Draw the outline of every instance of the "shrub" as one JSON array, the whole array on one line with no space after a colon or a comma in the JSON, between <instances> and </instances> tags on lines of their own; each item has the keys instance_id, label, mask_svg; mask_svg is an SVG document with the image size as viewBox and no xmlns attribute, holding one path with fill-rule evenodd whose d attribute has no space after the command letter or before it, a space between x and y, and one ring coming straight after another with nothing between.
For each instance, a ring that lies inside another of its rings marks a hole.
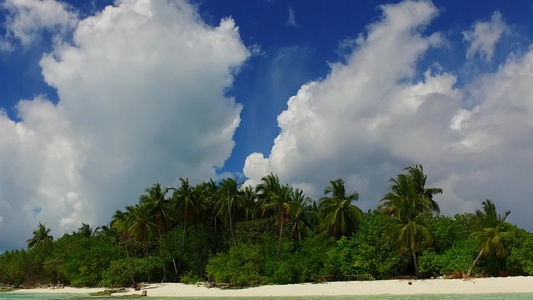
<instances>
[{"instance_id":1,"label":"shrub","mask_svg":"<svg viewBox=\"0 0 533 300\"><path fill-rule=\"evenodd\" d=\"M260 274L260 272L263 262L262 256L259 252L259 245L241 244L236 247L232 247L228 253L219 253L208 261L209 263L206 268L207 273L217 284L224 283L230 283L239 286L253 286L266 283L268 279Z\"/></svg>"},{"instance_id":2,"label":"shrub","mask_svg":"<svg viewBox=\"0 0 533 300\"><path fill-rule=\"evenodd\" d=\"M194 284L198 282L203 282L204 280L204 279L198 276L192 271L188 271L180 276L180 280L182 283L189 284Z\"/></svg>"}]
</instances>

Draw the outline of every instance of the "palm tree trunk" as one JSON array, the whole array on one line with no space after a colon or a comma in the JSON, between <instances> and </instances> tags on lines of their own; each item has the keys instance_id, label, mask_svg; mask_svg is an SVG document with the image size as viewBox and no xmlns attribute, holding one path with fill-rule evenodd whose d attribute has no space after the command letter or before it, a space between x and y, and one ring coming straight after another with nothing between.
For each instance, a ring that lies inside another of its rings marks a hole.
<instances>
[{"instance_id":1,"label":"palm tree trunk","mask_svg":"<svg viewBox=\"0 0 533 300\"><path fill-rule=\"evenodd\" d=\"M178 264L177 273L176 275L177 277L180 271L181 265L182 259L183 261L183 256L185 252L185 247L186 229L186 216L184 219L183 226L182 243L181 247L182 251L182 256L179 260Z\"/></svg>"},{"instance_id":2,"label":"palm tree trunk","mask_svg":"<svg viewBox=\"0 0 533 300\"><path fill-rule=\"evenodd\" d=\"M471 266L467 273L467 277L470 277L471 276L471 272L472 272L479 259L480 259L483 254L483 248L479 253L478 255Z\"/></svg>"},{"instance_id":3,"label":"palm tree trunk","mask_svg":"<svg viewBox=\"0 0 533 300\"><path fill-rule=\"evenodd\" d=\"M213 210L214 229L215 235L217 234L217 217L215 212Z\"/></svg>"},{"instance_id":4,"label":"palm tree trunk","mask_svg":"<svg viewBox=\"0 0 533 300\"><path fill-rule=\"evenodd\" d=\"M134 280L133 275L131 263L131 259L130 258L128 249L127 244L127 242L125 242L124 245L125 245L125 249L128 263L128 267L129 275L132 287L133 288L137 287L136 286L136 284Z\"/></svg>"},{"instance_id":5,"label":"palm tree trunk","mask_svg":"<svg viewBox=\"0 0 533 300\"><path fill-rule=\"evenodd\" d=\"M177 269L175 260L173 256L172 255L172 259L175 272L175 276L174 281L177 281L178 279L178 269Z\"/></svg>"},{"instance_id":6,"label":"palm tree trunk","mask_svg":"<svg viewBox=\"0 0 533 300\"><path fill-rule=\"evenodd\" d=\"M146 253L147 269L147 278L149 284L151 282L150 275L150 266L149 262L148 247L148 241L146 244Z\"/></svg>"},{"instance_id":7,"label":"palm tree trunk","mask_svg":"<svg viewBox=\"0 0 533 300\"><path fill-rule=\"evenodd\" d=\"M167 275L166 268L166 262L164 252L163 242L162 237L161 228L158 227L159 236L160 246L160 253L163 263L163 273L164 271L162 282L168 281L167 280L166 273Z\"/></svg>"},{"instance_id":8,"label":"palm tree trunk","mask_svg":"<svg viewBox=\"0 0 533 300\"><path fill-rule=\"evenodd\" d=\"M280 228L278 244L277 255L276 260L279 261L281 250L282 243L283 231L283 226L284 220L283 215L283 211L281 211L280 216Z\"/></svg>"},{"instance_id":9,"label":"palm tree trunk","mask_svg":"<svg viewBox=\"0 0 533 300\"><path fill-rule=\"evenodd\" d=\"M232 222L231 211L230 201L229 194L229 188L228 191L228 195L227 199L228 203L228 212L229 216L230 230L231 233L234 246L235 248L236 246L236 242L235 237L234 230Z\"/></svg>"},{"instance_id":10,"label":"palm tree trunk","mask_svg":"<svg viewBox=\"0 0 533 300\"><path fill-rule=\"evenodd\" d=\"M417 258L415 250L414 252L413 250L412 254L415 270L417 280L418 279L420 278L419 272Z\"/></svg>"},{"instance_id":11,"label":"palm tree trunk","mask_svg":"<svg viewBox=\"0 0 533 300\"><path fill-rule=\"evenodd\" d=\"M185 243L186 233L186 220L184 220L183 225L182 241L182 246L181 244L182 250L183 252L184 250Z\"/></svg>"}]
</instances>

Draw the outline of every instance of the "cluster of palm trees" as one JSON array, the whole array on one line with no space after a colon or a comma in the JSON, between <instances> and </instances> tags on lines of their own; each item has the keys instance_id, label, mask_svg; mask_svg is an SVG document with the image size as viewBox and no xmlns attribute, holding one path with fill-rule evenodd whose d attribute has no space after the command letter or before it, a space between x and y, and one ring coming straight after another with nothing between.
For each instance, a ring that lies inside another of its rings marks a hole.
<instances>
[{"instance_id":1,"label":"cluster of palm trees","mask_svg":"<svg viewBox=\"0 0 533 300\"><path fill-rule=\"evenodd\" d=\"M391 178L390 192L383 197L379 207L386 215L387 225L384 230L384 237L397 246L397 250L400 254L409 253L412 257L417 278L420 277L418 267L417 254L432 243L431 231L427 225L429 218L434 214L440 213L439 205L433 200L433 196L442 193L442 188L425 188L427 177L424 173L422 165L416 165L405 168L406 173L397 175L397 178ZM512 232L501 232L500 228L511 211L507 211L503 216L497 214L494 203L488 199L482 203L483 211L476 210L476 218L482 230L472 233L483 247L468 271L466 276L470 276L473 269L481 256L494 254L498 257L506 253L501 239L512 235Z\"/></svg>"},{"instance_id":2,"label":"cluster of palm trees","mask_svg":"<svg viewBox=\"0 0 533 300\"><path fill-rule=\"evenodd\" d=\"M245 186L235 178L227 178L217 183L212 180L192 186L188 180L180 178L180 186L173 188L164 188L158 183L145 190L145 194L141 195L138 204L126 207L125 211L116 211L110 225L120 236L119 240L125 249L132 282L134 284L131 274L131 265L127 246L132 240L143 244L146 252L148 271L148 279L150 281L148 251L150 242L154 237L158 238L160 255L163 261L163 281L167 280L166 259L163 237L168 230L177 225L181 225L183 231L181 247L185 247L186 236L189 229L196 228L201 224L210 224L216 233L219 222L224 224L230 233L232 246L236 246L235 227L236 222L251 221L261 218L275 218L279 231L277 256L279 260L283 238L284 226L290 226L299 239L315 234L331 235L337 237L349 235L355 231L363 215L360 209L351 203L359 198L357 193L346 193L343 179L332 180L324 191L325 195L317 204L304 194L302 190L281 184L277 175L271 174L263 177L260 183L255 188ZM174 260L175 274L179 273L181 261L176 265Z\"/></svg>"},{"instance_id":3,"label":"cluster of palm trees","mask_svg":"<svg viewBox=\"0 0 533 300\"><path fill-rule=\"evenodd\" d=\"M147 276L150 282L149 248L152 241L157 239L161 258L163 263L163 281L167 281L167 258L171 257L176 277L179 273L181 263L165 253L164 237L169 230L179 225L182 229L181 250L185 249L187 233L194 229L199 230L201 225L211 226L215 233L222 230L220 222L230 234L229 245L237 246L235 223L265 218L275 218L279 231L276 257L279 261L285 230L288 226L298 240L315 235L338 238L350 235L355 232L363 218L363 212L352 203L358 200L358 194L354 192L347 192L344 181L340 178L329 182L328 186L324 189L324 196L316 202L305 195L302 190L281 184L277 175L270 174L263 177L257 187L245 186L235 178L227 178L217 183L212 180L195 185L191 185L188 180L180 178L179 187L163 188L158 182L145 190L145 194L140 196L138 204L126 207L124 211L115 211L109 227L103 226L93 230L88 224L82 224L77 233L89 236L102 232L113 230L126 253L131 284L135 285L128 246L135 242L143 247L146 254ZM390 192L383 197L378 208L386 215L386 224L383 234L384 239L395 244L400 254L407 253L412 256L416 274L419 277L417 255L432 242L432 235L426 221L432 216L440 212L439 206L432 198L437 194L442 194L442 188L425 188L427 178L420 164L404 168L405 173L400 174L395 178L391 178ZM483 224L483 230L474 234L483 240L483 247L468 273L470 273L481 256L494 253L498 256L504 252L500 240L503 235L498 229L510 212L499 217L492 202L488 200L483 203L484 212L478 210L477 215ZM39 228L33 232L34 237L28 240L28 248L32 247L39 243L53 240L44 224L39 224Z\"/></svg>"}]
</instances>

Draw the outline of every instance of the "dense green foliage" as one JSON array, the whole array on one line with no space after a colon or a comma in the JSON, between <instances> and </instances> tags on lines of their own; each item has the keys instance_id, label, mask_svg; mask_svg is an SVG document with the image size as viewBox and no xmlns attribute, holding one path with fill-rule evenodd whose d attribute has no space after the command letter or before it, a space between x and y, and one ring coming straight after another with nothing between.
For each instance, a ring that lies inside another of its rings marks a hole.
<instances>
[{"instance_id":1,"label":"dense green foliage","mask_svg":"<svg viewBox=\"0 0 533 300\"><path fill-rule=\"evenodd\" d=\"M433 197L443 191L438 188L425 188L426 177L421 166L415 165L391 180L390 191L380 200L376 210L363 213L354 203L359 194L346 191L343 179L331 180L324 190L324 196L315 202L298 189L282 184L275 174L266 175L256 188L244 187L236 179L230 178L217 183L212 180L192 186L187 179L181 179L178 188L164 188L157 184L147 188L137 203L113 214L108 226L93 228L88 224L82 224L78 230L54 240L45 224L39 223L28 243L28 249L7 251L0 255L0 283L29 286L37 284L69 284L75 286L125 286L144 281L178 281L191 284L208 279L219 285L242 286L314 282L327 276L328 280L347 280L347 275L370 274L372 279L386 279L401 276L426 276L467 273L497 276L500 271L508 271L512 275L533 275L533 234L504 221L509 212L499 215L493 202L488 199L482 203L482 210L448 217L439 214L439 207Z\"/></svg>"}]
</instances>

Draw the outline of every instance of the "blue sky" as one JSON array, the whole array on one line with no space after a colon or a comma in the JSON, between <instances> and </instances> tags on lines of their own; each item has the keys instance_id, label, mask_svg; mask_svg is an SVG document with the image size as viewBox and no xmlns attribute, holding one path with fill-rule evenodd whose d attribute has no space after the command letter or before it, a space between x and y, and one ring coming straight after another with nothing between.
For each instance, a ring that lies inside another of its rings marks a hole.
<instances>
[{"instance_id":1,"label":"blue sky","mask_svg":"<svg viewBox=\"0 0 533 300\"><path fill-rule=\"evenodd\" d=\"M179 177L188 177L194 182L234 175L254 185L266 173L275 172L285 182L301 188L316 199L330 179L343 178L349 189L360 192L360 207L372 210L387 190L388 180L410 164L423 163L430 185L444 188L444 193L438 200L444 214L472 212L487 198L493 199L500 211L511 209L510 221L532 231L529 219L533 209L527 196L533 190L528 179L532 163L533 102L532 1L315 1L181 1L106 1L4 0L0 11L0 109L0 250L21 247L39 221L47 224L56 236L77 229L82 222L97 226L106 223L115 210L136 202L143 189L158 181L167 186L177 185Z\"/></svg>"}]
</instances>

